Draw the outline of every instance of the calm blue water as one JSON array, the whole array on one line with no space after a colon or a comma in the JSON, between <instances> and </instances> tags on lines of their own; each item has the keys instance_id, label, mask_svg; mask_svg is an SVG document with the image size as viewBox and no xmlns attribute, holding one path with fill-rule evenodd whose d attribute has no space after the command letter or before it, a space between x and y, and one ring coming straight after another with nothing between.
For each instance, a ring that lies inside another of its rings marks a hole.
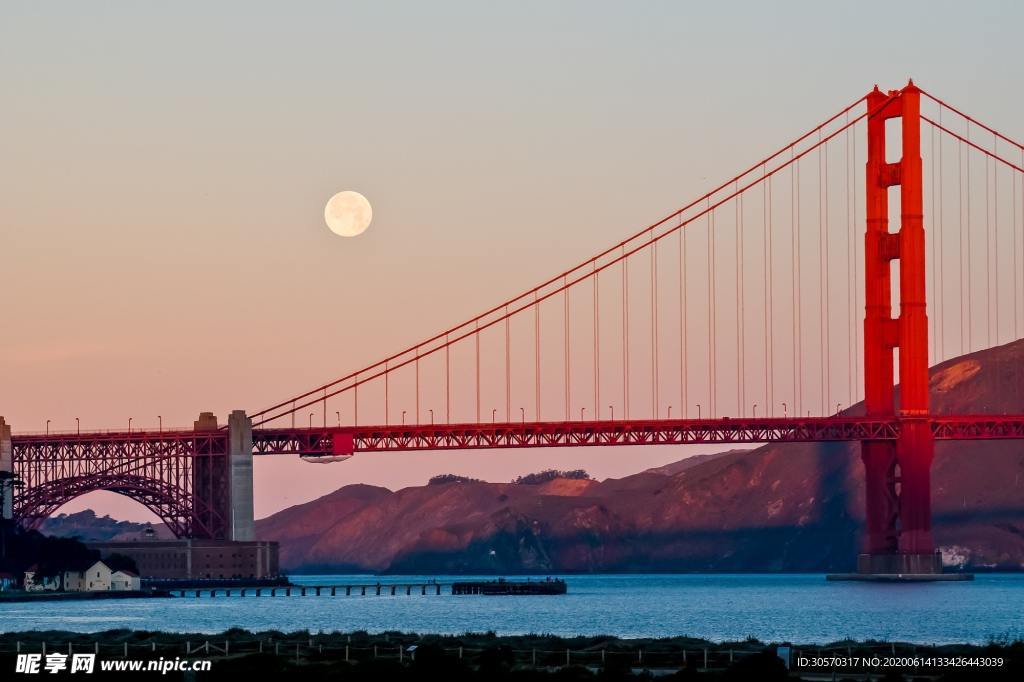
<instances>
[{"instance_id":1,"label":"calm blue water","mask_svg":"<svg viewBox=\"0 0 1024 682\"><path fill-rule=\"evenodd\" d=\"M1024 638L1024 574L981 575L972 583L901 584L827 583L822 575L602 575L568 576L569 595L528 597L436 596L218 598L0 604L0 631L62 629L86 632L117 628L214 633L230 628L325 631L392 630L438 633L495 631L500 634L549 633L562 635L605 634L627 637L686 635L721 641L753 636L762 640L819 643L843 639L894 639L919 643L984 642L994 638ZM348 576L297 576L296 583L318 584L422 582L424 578ZM443 583L456 578L436 576Z\"/></svg>"}]
</instances>

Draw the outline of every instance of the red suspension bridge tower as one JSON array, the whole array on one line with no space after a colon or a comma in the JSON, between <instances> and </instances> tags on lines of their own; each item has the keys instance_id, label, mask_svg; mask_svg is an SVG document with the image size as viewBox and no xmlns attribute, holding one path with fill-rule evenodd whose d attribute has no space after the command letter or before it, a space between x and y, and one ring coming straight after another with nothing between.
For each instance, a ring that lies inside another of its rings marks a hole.
<instances>
[{"instance_id":1,"label":"red suspension bridge tower","mask_svg":"<svg viewBox=\"0 0 1024 682\"><path fill-rule=\"evenodd\" d=\"M865 468L866 512L865 553L859 557L858 569L860 573L917 574L941 573L941 560L935 551L931 534L930 475L934 449L933 435L929 426L928 361L928 331L922 181L920 91L911 81L904 89L884 94L876 88L866 97L870 114L867 123L868 153L866 167L866 304L864 329L865 407L868 417L899 419L900 429L897 440L862 441L862 457ZM902 157L894 163L886 162L886 120L896 118L901 120ZM900 187L900 226L894 233L889 230L889 187ZM899 261L899 315L892 317L891 261ZM899 349L899 396L894 388L894 349Z\"/></svg>"}]
</instances>

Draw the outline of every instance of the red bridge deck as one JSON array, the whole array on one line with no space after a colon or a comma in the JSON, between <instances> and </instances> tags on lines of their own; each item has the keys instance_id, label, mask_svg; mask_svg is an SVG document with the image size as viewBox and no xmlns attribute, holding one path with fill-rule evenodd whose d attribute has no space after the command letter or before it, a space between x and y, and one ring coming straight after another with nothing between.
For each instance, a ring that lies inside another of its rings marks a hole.
<instances>
[{"instance_id":1,"label":"red bridge deck","mask_svg":"<svg viewBox=\"0 0 1024 682\"><path fill-rule=\"evenodd\" d=\"M485 424L415 425L377 425L373 426L254 429L253 450L257 455L294 454L306 456L327 456L365 452L470 449L675 444L801 442L895 440L900 432L902 420L859 417L815 417L807 418L737 418L607 421L524 422ZM182 455L202 456L206 453L224 453L227 431L204 432L179 430L171 431L99 432L13 435L14 450L23 455L37 455L155 456ZM936 440L1024 439L1024 415L974 415L970 416L934 416L927 419Z\"/></svg>"}]
</instances>

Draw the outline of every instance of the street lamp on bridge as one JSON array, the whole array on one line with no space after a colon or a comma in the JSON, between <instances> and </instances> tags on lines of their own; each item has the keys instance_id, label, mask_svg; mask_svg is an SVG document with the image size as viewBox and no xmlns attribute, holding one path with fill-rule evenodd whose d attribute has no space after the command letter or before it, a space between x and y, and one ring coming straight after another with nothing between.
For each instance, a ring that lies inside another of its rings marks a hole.
<instances>
[{"instance_id":1,"label":"street lamp on bridge","mask_svg":"<svg viewBox=\"0 0 1024 682\"><path fill-rule=\"evenodd\" d=\"M46 432L47 436L49 432L49 428L51 421L52 420L48 419L46 421Z\"/></svg>"},{"instance_id":2,"label":"street lamp on bridge","mask_svg":"<svg viewBox=\"0 0 1024 682\"><path fill-rule=\"evenodd\" d=\"M782 404L785 419L788 415L788 412L787 403L785 402L780 403Z\"/></svg>"},{"instance_id":3,"label":"street lamp on bridge","mask_svg":"<svg viewBox=\"0 0 1024 682\"><path fill-rule=\"evenodd\" d=\"M129 417L128 424L128 432L130 435L131 431L131 427L133 419L132 417Z\"/></svg>"},{"instance_id":4,"label":"street lamp on bridge","mask_svg":"<svg viewBox=\"0 0 1024 682\"><path fill-rule=\"evenodd\" d=\"M702 419L701 418L701 404L697 402L696 406L698 414L698 420Z\"/></svg>"},{"instance_id":5,"label":"street lamp on bridge","mask_svg":"<svg viewBox=\"0 0 1024 682\"><path fill-rule=\"evenodd\" d=\"M756 402L754 403L753 404L753 412L752 417L756 419L756 414L757 406L758 406Z\"/></svg>"},{"instance_id":6,"label":"street lamp on bridge","mask_svg":"<svg viewBox=\"0 0 1024 682\"><path fill-rule=\"evenodd\" d=\"M340 411L336 411L338 426L341 427L341 420Z\"/></svg>"},{"instance_id":7,"label":"street lamp on bridge","mask_svg":"<svg viewBox=\"0 0 1024 682\"><path fill-rule=\"evenodd\" d=\"M79 417L75 417L76 425L76 434L80 436L80 421Z\"/></svg>"}]
</instances>

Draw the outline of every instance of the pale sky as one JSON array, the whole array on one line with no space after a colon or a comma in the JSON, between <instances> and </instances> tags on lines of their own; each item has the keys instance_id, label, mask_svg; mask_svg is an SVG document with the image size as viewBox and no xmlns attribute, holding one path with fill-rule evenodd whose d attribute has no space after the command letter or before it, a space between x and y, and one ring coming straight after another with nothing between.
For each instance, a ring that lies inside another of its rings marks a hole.
<instances>
[{"instance_id":1,"label":"pale sky","mask_svg":"<svg viewBox=\"0 0 1024 682\"><path fill-rule=\"evenodd\" d=\"M575 264L681 205L879 84L883 89L901 87L908 77L1018 138L1024 137L1020 36L1024 7L1019 2L693 3L674 2L362 3L6 3L0 7L0 320L0 411L16 431L55 429L123 427L131 416L135 425L189 425L202 410L257 409L405 347ZM690 452L666 448L614 449L367 455L339 465L315 467L284 458L257 462L257 517L357 481L402 488L448 470L498 481L546 467L583 468L603 479L678 459ZM374 224L357 239L337 238L322 223L325 200L344 188L359 191L373 203ZM78 498L65 511L91 506L123 518L150 518L141 506L108 493Z\"/></svg>"}]
</instances>

